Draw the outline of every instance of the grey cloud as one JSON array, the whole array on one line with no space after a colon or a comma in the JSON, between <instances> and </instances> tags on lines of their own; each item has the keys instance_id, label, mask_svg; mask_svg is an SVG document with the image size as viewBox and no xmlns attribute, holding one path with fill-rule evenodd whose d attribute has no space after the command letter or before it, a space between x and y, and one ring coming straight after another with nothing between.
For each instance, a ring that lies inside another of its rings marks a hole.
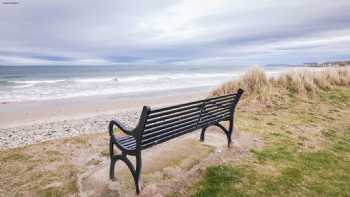
<instances>
[{"instance_id":1,"label":"grey cloud","mask_svg":"<svg viewBox=\"0 0 350 197\"><path fill-rule=\"evenodd\" d=\"M91 1L48 1L38 0L26 1L20 0L18 5L8 6L0 4L0 58L1 64L26 64L24 59L37 60L36 64L79 64L91 60L101 63L110 64L195 64L243 64L258 63L262 64L279 62L290 63L306 61L314 61L331 57L350 58L348 47L350 40L346 37L350 31L349 12L350 4L349 0L329 1L304 0L292 1L228 1L166 1L162 0L152 1L105 1L101 2ZM330 37L338 37L343 39L326 41ZM321 43L316 40L326 40ZM27 64L33 64L32 60Z\"/></svg>"}]
</instances>

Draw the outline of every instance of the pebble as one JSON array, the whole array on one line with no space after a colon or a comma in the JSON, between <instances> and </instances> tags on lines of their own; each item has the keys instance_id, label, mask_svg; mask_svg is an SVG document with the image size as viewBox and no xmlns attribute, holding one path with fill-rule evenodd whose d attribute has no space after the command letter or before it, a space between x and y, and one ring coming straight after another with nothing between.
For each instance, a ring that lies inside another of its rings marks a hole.
<instances>
[{"instance_id":1,"label":"pebble","mask_svg":"<svg viewBox=\"0 0 350 197\"><path fill-rule=\"evenodd\" d=\"M119 113L98 115L86 118L80 119L64 120L52 122L29 125L25 126L0 129L0 149L5 149L14 148L49 140L76 136L83 134L96 133L103 132L108 133L107 129L109 121L112 119L117 119L129 127L133 127L136 125L139 118L139 113L135 111L124 111Z\"/></svg>"}]
</instances>

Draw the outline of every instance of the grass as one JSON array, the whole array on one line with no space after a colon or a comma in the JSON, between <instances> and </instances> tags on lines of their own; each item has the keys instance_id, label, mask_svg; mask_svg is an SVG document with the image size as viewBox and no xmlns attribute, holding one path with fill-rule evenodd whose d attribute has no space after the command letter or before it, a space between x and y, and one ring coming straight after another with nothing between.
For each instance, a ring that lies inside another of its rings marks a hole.
<instances>
[{"instance_id":1,"label":"grass","mask_svg":"<svg viewBox=\"0 0 350 197\"><path fill-rule=\"evenodd\" d=\"M323 150L314 152L304 152L298 153L294 151L280 149L270 150L264 150L255 152L256 159L265 162L256 164L252 163L239 166L227 166L224 168L220 167L219 174L215 174L215 178L217 182L224 182L228 179L221 174L236 174L234 181L229 182L222 185L214 185L216 195L211 192L213 186L211 182L212 173L207 173L214 169L208 169L204 179L201 183L197 192L193 196L299 196L350 196L350 169L349 160L350 152L349 145L343 144L349 139L350 135L348 134L340 138L329 147ZM256 165L271 165L277 169L277 174L273 173L261 172ZM341 144L342 148L334 149Z\"/></svg>"},{"instance_id":2,"label":"grass","mask_svg":"<svg viewBox=\"0 0 350 197\"><path fill-rule=\"evenodd\" d=\"M2 165L0 169L0 173L2 176L0 183L1 187L15 196L37 195L40 196L64 196L64 195L77 192L76 179L76 169L73 165L60 163L60 164L56 163L62 159L61 155L53 155L51 151L39 153L39 155L34 155L22 148L9 151L1 151L0 161ZM39 168L44 163L50 168Z\"/></svg>"},{"instance_id":3,"label":"grass","mask_svg":"<svg viewBox=\"0 0 350 197\"><path fill-rule=\"evenodd\" d=\"M302 151L294 145L281 146L276 142L278 138L270 139L269 147L259 150L252 150L253 160L239 165L217 166L208 168L203 178L195 188L192 196L350 196L350 126L345 132L334 137L327 137L332 142L319 150L315 151ZM227 174L236 176L227 178Z\"/></svg>"},{"instance_id":4,"label":"grass","mask_svg":"<svg viewBox=\"0 0 350 197\"><path fill-rule=\"evenodd\" d=\"M94 135L88 136L83 136L50 141L13 149L0 150L0 173L1 177L0 182L0 196L78 196L79 190L77 182L79 173L84 171L90 165L98 165L99 160L90 158L101 158L101 150L105 149L108 142L107 136Z\"/></svg>"},{"instance_id":5,"label":"grass","mask_svg":"<svg viewBox=\"0 0 350 197\"><path fill-rule=\"evenodd\" d=\"M198 183L188 189L189 196L304 196L350 196L350 83L349 68L337 68L329 73L296 73L292 75L288 73L276 79L266 81L265 77L258 76L259 70L255 70L247 75L255 77L252 83L263 84L260 92L255 92L254 88L249 89L237 113L237 127L242 131L256 133L264 138L264 147L260 149L254 149L250 151L251 157L238 163L223 165L212 166L206 169L202 177ZM237 86L228 88L226 84L211 93L216 94L224 92L231 88L232 92ZM243 83L247 78L247 76L239 81L229 83L234 85ZM280 89L274 82L282 80ZM257 105L257 103L270 103L267 105ZM272 88L275 93L269 93ZM265 95L269 95L268 99Z\"/></svg>"},{"instance_id":6,"label":"grass","mask_svg":"<svg viewBox=\"0 0 350 197\"><path fill-rule=\"evenodd\" d=\"M238 193L235 188L229 186L236 184L239 184L241 181L241 176L240 171L236 169L229 166L214 166L212 167L208 167L206 171L205 177L205 181L202 181L198 192L193 196L224 196L228 194L226 193Z\"/></svg>"},{"instance_id":7,"label":"grass","mask_svg":"<svg viewBox=\"0 0 350 197\"><path fill-rule=\"evenodd\" d=\"M258 101L261 103L272 103L271 97L277 98L278 97L283 100L286 99L286 94L291 97L295 96L312 97L322 91L326 91L334 89L336 87L350 87L350 66L345 67L329 68L322 68L322 70L316 72L304 70L298 71L291 71L274 77L268 78L264 71L257 67L254 68L243 75L237 80L232 80L225 83L211 91L210 95L216 96L236 92L239 87L245 90L244 97L249 97L248 101ZM279 100L274 99L275 102Z\"/></svg>"},{"instance_id":8,"label":"grass","mask_svg":"<svg viewBox=\"0 0 350 197\"><path fill-rule=\"evenodd\" d=\"M57 152L52 150L35 155L23 149L19 148L11 151L1 151L0 161L2 165L0 169L0 173L2 176L0 183L1 187L15 196L37 195L40 196L63 196L67 194L76 193L78 190L76 184L76 169L73 165L61 163L58 162L63 159L62 155ZM47 169L39 167L44 163L48 167ZM27 191L33 191L30 193Z\"/></svg>"}]
</instances>

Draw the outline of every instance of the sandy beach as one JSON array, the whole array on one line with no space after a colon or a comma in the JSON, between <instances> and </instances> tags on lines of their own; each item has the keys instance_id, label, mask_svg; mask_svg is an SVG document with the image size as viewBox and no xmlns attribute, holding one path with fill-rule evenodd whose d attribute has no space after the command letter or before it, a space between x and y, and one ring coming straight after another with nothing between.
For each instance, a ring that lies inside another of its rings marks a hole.
<instances>
[{"instance_id":1,"label":"sandy beach","mask_svg":"<svg viewBox=\"0 0 350 197\"><path fill-rule=\"evenodd\" d=\"M135 97L119 97L111 95L107 96L84 97L78 98L55 100L2 103L0 109L0 149L13 148L48 140L76 136L82 134L90 133L105 132L109 121L114 118L118 119L129 126L135 125L139 117L139 113L145 104L154 108L204 98L207 96L207 91L198 91L196 92L169 92L162 95L158 94L154 95L147 95Z\"/></svg>"}]
</instances>

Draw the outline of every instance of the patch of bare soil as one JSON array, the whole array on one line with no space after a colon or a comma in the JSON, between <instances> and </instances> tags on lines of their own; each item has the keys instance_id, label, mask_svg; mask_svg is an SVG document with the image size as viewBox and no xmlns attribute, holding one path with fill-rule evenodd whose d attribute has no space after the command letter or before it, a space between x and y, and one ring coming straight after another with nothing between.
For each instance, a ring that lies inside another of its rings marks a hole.
<instances>
[{"instance_id":1,"label":"patch of bare soil","mask_svg":"<svg viewBox=\"0 0 350 197\"><path fill-rule=\"evenodd\" d=\"M142 152L143 164L141 179L142 181L142 191L140 196L165 196L171 193L177 193L181 195L186 195L185 192L188 187L197 181L208 166L235 162L238 163L242 158L246 158L252 148L256 149L262 146L262 140L252 134L242 132L238 135L234 136L234 143L227 149L227 139L222 131L214 127L208 129L204 143L199 141L199 132L195 132L146 150ZM116 174L117 180L113 181L109 180L109 161L106 160L99 164L84 173L80 174L78 180L81 196L135 196L135 189L132 177L130 172L124 163L118 161L116 167Z\"/></svg>"}]
</instances>

